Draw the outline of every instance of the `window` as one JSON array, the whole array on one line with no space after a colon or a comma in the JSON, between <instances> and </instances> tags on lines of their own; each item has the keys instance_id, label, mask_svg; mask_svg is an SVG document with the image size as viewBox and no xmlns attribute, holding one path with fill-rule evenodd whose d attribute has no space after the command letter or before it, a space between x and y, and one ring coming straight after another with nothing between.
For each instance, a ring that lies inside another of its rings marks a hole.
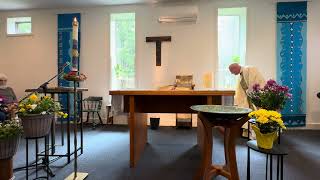
<instances>
[{"instance_id":1,"label":"window","mask_svg":"<svg viewBox=\"0 0 320 180\"><path fill-rule=\"evenodd\" d=\"M129 89L135 87L135 13L118 13L116 14L111 14L110 29L110 39L111 69L111 89Z\"/></svg>"},{"instance_id":2,"label":"window","mask_svg":"<svg viewBox=\"0 0 320 180\"><path fill-rule=\"evenodd\" d=\"M32 26L31 17L16 17L14 18L7 18L7 34L10 35L18 35L31 34L32 32Z\"/></svg>"},{"instance_id":3,"label":"window","mask_svg":"<svg viewBox=\"0 0 320 180\"><path fill-rule=\"evenodd\" d=\"M229 71L228 66L233 63L245 64L246 50L246 8L219 8L218 11L218 64L216 84L218 88L227 89L234 89L236 84L236 76L232 75Z\"/></svg>"}]
</instances>

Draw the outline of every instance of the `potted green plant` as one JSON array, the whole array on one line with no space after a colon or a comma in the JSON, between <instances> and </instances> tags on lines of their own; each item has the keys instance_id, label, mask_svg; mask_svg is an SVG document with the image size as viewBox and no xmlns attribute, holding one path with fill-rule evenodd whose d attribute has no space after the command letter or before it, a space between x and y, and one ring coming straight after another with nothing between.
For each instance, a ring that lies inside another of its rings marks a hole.
<instances>
[{"instance_id":1,"label":"potted green plant","mask_svg":"<svg viewBox=\"0 0 320 180\"><path fill-rule=\"evenodd\" d=\"M18 121L14 120L7 120L1 123L0 124L0 167L1 165L0 174L0 179L12 179L13 177L12 161L12 157L16 154L20 140L21 135L23 131L21 125Z\"/></svg>"},{"instance_id":2,"label":"potted green plant","mask_svg":"<svg viewBox=\"0 0 320 180\"><path fill-rule=\"evenodd\" d=\"M281 114L276 111L261 109L260 109L250 113L249 116L250 118L255 119L255 123L252 127L256 135L256 136L258 147L266 149L272 149L274 140L278 139L277 138L277 133L279 129L286 129L286 128L281 117Z\"/></svg>"},{"instance_id":3,"label":"potted green plant","mask_svg":"<svg viewBox=\"0 0 320 180\"><path fill-rule=\"evenodd\" d=\"M11 157L15 155L19 143L20 137L22 133L23 132L22 127L18 121L14 120L7 120L2 123L0 123L0 159L6 159Z\"/></svg>"},{"instance_id":4,"label":"potted green plant","mask_svg":"<svg viewBox=\"0 0 320 180\"><path fill-rule=\"evenodd\" d=\"M48 134L50 130L51 125L54 119L54 115L56 114L61 117L66 118L68 115L62 112L61 111L61 107L60 103L54 101L51 97L47 96L42 97L37 94L33 94L27 98L19 103L19 109L18 114L21 119L25 137L30 138L42 137Z\"/></svg>"}]
</instances>

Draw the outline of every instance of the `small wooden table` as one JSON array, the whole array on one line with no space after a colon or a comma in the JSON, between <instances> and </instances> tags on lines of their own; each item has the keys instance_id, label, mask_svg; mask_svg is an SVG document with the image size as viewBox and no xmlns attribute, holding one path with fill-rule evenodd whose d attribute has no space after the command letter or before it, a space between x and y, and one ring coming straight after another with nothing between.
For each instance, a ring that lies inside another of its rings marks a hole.
<instances>
[{"instance_id":1,"label":"small wooden table","mask_svg":"<svg viewBox=\"0 0 320 180\"><path fill-rule=\"evenodd\" d=\"M231 113L232 107L214 106L210 106L205 107L201 106L193 106L192 109L198 112L198 117L201 121L198 128L203 129L201 136L200 135L201 140L200 147L202 158L200 167L198 173L194 179L199 180L209 180L216 176L221 175L225 177L230 180L239 180L236 157L235 142L236 138L240 136L240 130L243 124L249 120L248 114L251 112L251 109L233 107L242 111L237 113ZM212 149L213 143L212 128L216 126L221 126L225 128L224 137L225 165L216 165L212 164ZM217 108L212 113L207 110L211 108ZM225 111L222 109L219 113L219 108L225 108L230 110Z\"/></svg>"},{"instance_id":2,"label":"small wooden table","mask_svg":"<svg viewBox=\"0 0 320 180\"><path fill-rule=\"evenodd\" d=\"M128 120L130 132L130 167L135 167L144 149L147 142L147 119L145 113L190 113L195 112L189 108L196 104L224 104L224 96L229 96L233 98L235 92L232 90L199 90L177 91L172 90L168 91L156 90L115 90L109 92L110 95L115 96L123 96L123 104L124 108L123 111L129 113ZM204 128L198 128L198 145L201 138L199 138L203 133L201 132ZM199 125L199 119L198 122Z\"/></svg>"}]
</instances>

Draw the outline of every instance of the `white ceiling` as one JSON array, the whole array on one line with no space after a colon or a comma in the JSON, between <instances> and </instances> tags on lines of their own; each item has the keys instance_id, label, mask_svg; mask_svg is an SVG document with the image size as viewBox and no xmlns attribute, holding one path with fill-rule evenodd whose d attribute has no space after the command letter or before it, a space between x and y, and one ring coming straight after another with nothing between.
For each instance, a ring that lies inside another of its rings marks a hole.
<instances>
[{"instance_id":1,"label":"white ceiling","mask_svg":"<svg viewBox=\"0 0 320 180\"><path fill-rule=\"evenodd\" d=\"M36 9L61 8L68 8L87 7L91 7L105 5L113 5L134 4L141 4L145 3L150 4L162 3L181 2L187 2L198 1L196 0L0 0L0 11L7 10L15 10Z\"/></svg>"}]
</instances>

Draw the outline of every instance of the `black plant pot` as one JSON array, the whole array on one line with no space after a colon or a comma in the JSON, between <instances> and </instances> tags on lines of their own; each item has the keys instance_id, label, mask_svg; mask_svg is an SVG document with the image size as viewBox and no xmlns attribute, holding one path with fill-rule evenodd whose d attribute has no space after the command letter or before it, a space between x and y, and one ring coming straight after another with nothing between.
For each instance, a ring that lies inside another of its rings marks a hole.
<instances>
[{"instance_id":1,"label":"black plant pot","mask_svg":"<svg viewBox=\"0 0 320 180\"><path fill-rule=\"evenodd\" d=\"M159 128L159 124L160 118L150 118L150 123L151 129L155 130Z\"/></svg>"}]
</instances>

